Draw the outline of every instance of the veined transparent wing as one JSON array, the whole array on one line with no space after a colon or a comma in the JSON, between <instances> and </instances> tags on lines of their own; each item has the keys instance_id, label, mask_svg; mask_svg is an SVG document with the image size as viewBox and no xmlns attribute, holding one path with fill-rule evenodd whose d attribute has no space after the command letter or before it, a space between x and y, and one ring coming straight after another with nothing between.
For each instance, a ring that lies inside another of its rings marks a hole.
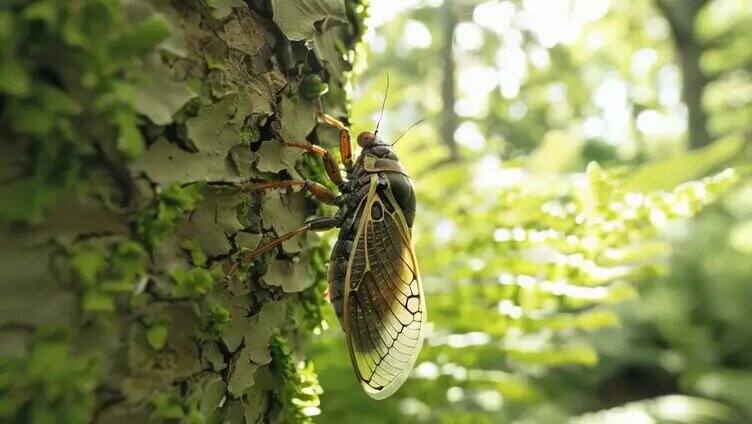
<instances>
[{"instance_id":1,"label":"veined transparent wing","mask_svg":"<svg viewBox=\"0 0 752 424\"><path fill-rule=\"evenodd\" d=\"M383 399L394 393L406 380L416 360L422 345L426 316L425 300L414 251L411 244L411 234L403 215L389 187L379 189L377 176L373 175L369 193L361 207L360 219L349 262L345 282L344 323L351 359L358 378L366 392L375 399Z\"/></svg>"}]
</instances>

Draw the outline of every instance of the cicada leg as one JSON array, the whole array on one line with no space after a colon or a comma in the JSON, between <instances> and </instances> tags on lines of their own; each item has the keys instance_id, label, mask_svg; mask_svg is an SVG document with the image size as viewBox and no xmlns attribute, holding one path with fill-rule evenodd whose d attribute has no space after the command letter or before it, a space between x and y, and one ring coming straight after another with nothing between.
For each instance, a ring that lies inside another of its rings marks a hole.
<instances>
[{"instance_id":1,"label":"cicada leg","mask_svg":"<svg viewBox=\"0 0 752 424\"><path fill-rule=\"evenodd\" d=\"M254 258L267 252L277 247L286 241L310 231L315 231L319 232L328 230L336 227L337 219L333 217L318 217L310 219L303 225L266 243L247 253L237 261L231 265L227 275L232 276L239 266L245 265Z\"/></svg>"},{"instance_id":2,"label":"cicada leg","mask_svg":"<svg viewBox=\"0 0 752 424\"><path fill-rule=\"evenodd\" d=\"M347 171L351 170L353 166L351 137L350 132L346 125L339 120L324 112L322 103L320 97L317 102L318 113L320 121L325 124L338 130L339 130L339 144L341 160Z\"/></svg>"},{"instance_id":3,"label":"cicada leg","mask_svg":"<svg viewBox=\"0 0 752 424\"><path fill-rule=\"evenodd\" d=\"M325 204L334 205L335 194L323 185L311 180L284 180L282 181L274 181L259 183L246 183L242 188L243 191L259 191L277 188L302 187L314 196L314 197Z\"/></svg>"},{"instance_id":4,"label":"cicada leg","mask_svg":"<svg viewBox=\"0 0 752 424\"><path fill-rule=\"evenodd\" d=\"M336 161L329 151L322 147L317 145L302 143L287 142L283 141L282 144L286 146L302 149L314 154L322 158L324 165L325 171L330 180L334 182L337 186L341 186L344 181L338 165Z\"/></svg>"},{"instance_id":5,"label":"cicada leg","mask_svg":"<svg viewBox=\"0 0 752 424\"><path fill-rule=\"evenodd\" d=\"M349 130L342 122L331 116L323 112L323 108L319 97L317 104L318 114L320 122L339 130L339 141L340 157L347 171L353 168L351 139ZM291 142L282 140L282 144L289 147L298 148L314 154L322 158L326 174L333 183L339 187L345 182L340 172L339 166L334 157L329 151L320 146L307 143Z\"/></svg>"},{"instance_id":6,"label":"cicada leg","mask_svg":"<svg viewBox=\"0 0 752 424\"><path fill-rule=\"evenodd\" d=\"M337 219L332 217L322 217L309 220L303 225L247 253L239 260L233 263L228 271L227 275L232 277L239 266L247 264L251 259L265 253L287 241L308 231L325 231L335 227L337 223ZM284 180L282 181L272 181L257 183L245 183L242 187L242 191L248 192L253 191L260 191L278 188L300 187L305 189L321 202L331 205L335 204L335 194L327 188L321 184L311 180Z\"/></svg>"}]
</instances>

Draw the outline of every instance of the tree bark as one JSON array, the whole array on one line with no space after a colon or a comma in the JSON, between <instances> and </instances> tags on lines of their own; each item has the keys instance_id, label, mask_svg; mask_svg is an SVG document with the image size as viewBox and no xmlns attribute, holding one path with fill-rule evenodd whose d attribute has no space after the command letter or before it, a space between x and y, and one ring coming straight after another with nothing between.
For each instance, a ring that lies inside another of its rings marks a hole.
<instances>
[{"instance_id":1,"label":"tree bark","mask_svg":"<svg viewBox=\"0 0 752 424\"><path fill-rule=\"evenodd\" d=\"M299 365L301 344L323 318L326 253L312 236L291 240L229 277L226 272L241 253L297 226L319 209L303 192L283 191L248 194L241 189L245 180L322 179L322 162L280 145L280 140L335 144L331 131L317 128L314 101L322 93L328 112L344 118L347 110L346 73L362 32L359 2L251 1L82 0L73 7L66 2L16 2L0 11L0 25L12 29L0 37L0 257L0 422L255 422L304 421L317 404L315 372Z\"/></svg>"},{"instance_id":2,"label":"tree bark","mask_svg":"<svg viewBox=\"0 0 752 424\"><path fill-rule=\"evenodd\" d=\"M688 110L688 137L690 149L697 149L708 145L712 141L707 128L707 116L702 101L703 90L710 80L702 71L700 64L703 48L694 31L694 27L697 16L701 9L707 2L707 0L656 0L657 6L667 20L671 29L675 50L678 58L682 76L682 94L683 100Z\"/></svg>"}]
</instances>

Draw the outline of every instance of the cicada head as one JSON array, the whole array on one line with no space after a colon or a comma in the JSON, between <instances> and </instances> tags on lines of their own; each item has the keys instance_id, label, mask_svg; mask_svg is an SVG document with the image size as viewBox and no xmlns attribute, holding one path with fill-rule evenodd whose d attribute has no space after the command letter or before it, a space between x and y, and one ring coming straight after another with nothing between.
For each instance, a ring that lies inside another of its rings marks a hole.
<instances>
[{"instance_id":1,"label":"cicada head","mask_svg":"<svg viewBox=\"0 0 752 424\"><path fill-rule=\"evenodd\" d=\"M375 132L361 132L357 139L358 144L362 147L361 153L361 157L366 156L374 156L380 158L388 158L394 160L398 160L398 158L394 151L391 144L386 142Z\"/></svg>"},{"instance_id":2,"label":"cicada head","mask_svg":"<svg viewBox=\"0 0 752 424\"><path fill-rule=\"evenodd\" d=\"M368 148L381 145L389 146L389 144L385 142L375 133L368 131L366 131L359 134L357 138L357 142L360 147L364 148Z\"/></svg>"}]
</instances>

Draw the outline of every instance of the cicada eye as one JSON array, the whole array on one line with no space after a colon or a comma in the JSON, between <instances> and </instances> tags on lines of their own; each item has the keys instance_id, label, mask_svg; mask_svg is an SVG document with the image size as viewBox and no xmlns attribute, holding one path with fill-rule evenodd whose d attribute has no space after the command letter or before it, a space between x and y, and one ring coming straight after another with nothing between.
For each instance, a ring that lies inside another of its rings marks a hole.
<instances>
[{"instance_id":1,"label":"cicada eye","mask_svg":"<svg viewBox=\"0 0 752 424\"><path fill-rule=\"evenodd\" d=\"M375 137L373 133L369 132L362 132L358 137L357 141L360 147L369 147L373 145L374 143Z\"/></svg>"}]
</instances>

